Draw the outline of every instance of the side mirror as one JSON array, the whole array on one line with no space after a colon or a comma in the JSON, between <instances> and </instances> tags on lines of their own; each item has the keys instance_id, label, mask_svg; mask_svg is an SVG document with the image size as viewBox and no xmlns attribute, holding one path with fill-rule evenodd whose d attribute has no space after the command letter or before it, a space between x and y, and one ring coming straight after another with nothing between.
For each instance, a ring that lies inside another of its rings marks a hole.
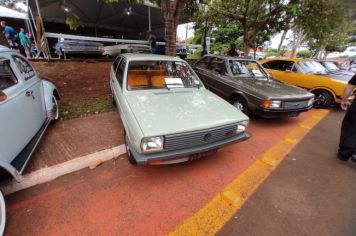
<instances>
[{"instance_id":1,"label":"side mirror","mask_svg":"<svg viewBox=\"0 0 356 236\"><path fill-rule=\"evenodd\" d=\"M7 99L7 95L2 91L0 89L0 102L5 101Z\"/></svg>"}]
</instances>

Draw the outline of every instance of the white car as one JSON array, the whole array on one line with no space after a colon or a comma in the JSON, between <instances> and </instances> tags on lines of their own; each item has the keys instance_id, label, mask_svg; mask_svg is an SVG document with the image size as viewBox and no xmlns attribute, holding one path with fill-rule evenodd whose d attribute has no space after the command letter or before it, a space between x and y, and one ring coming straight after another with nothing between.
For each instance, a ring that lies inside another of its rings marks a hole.
<instances>
[{"instance_id":1,"label":"white car","mask_svg":"<svg viewBox=\"0 0 356 236\"><path fill-rule=\"evenodd\" d=\"M103 55L106 56L113 56L113 57L123 53L148 53L150 52L150 48L148 45L140 44L119 44L117 45L105 46L104 49Z\"/></svg>"},{"instance_id":2,"label":"white car","mask_svg":"<svg viewBox=\"0 0 356 236\"><path fill-rule=\"evenodd\" d=\"M57 100L60 98L57 89L52 83L40 79L38 75L26 58L6 47L0 45L0 143L0 167L12 175L18 182L23 171L39 141L49 124L53 121L58 119L59 115Z\"/></svg>"}]
</instances>

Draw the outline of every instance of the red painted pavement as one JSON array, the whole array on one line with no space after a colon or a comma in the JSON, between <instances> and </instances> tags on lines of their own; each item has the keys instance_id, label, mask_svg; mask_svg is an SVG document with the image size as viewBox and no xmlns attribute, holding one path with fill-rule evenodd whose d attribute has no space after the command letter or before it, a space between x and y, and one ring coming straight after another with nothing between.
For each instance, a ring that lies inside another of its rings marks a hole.
<instances>
[{"instance_id":1,"label":"red painted pavement","mask_svg":"<svg viewBox=\"0 0 356 236\"><path fill-rule=\"evenodd\" d=\"M312 111L295 118L268 120L253 118L248 131L254 136L249 140L222 149L214 156L187 163L163 166L141 166L137 167L130 165L126 159L120 159L106 163L93 170L88 169L62 177L52 182L13 194L7 197L7 235L164 235L173 230L188 217L192 215L202 207L221 190L254 162L259 156L296 126L300 122L311 115Z\"/></svg>"}]
</instances>

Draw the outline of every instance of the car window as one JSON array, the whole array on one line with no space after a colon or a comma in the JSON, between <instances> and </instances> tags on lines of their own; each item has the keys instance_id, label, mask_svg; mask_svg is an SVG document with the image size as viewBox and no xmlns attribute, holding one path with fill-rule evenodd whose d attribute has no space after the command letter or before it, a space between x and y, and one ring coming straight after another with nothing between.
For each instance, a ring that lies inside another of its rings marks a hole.
<instances>
[{"instance_id":1,"label":"car window","mask_svg":"<svg viewBox=\"0 0 356 236\"><path fill-rule=\"evenodd\" d=\"M120 60L123 58L120 56L118 56L115 60L113 64L113 69L116 74L116 71L120 62Z\"/></svg>"},{"instance_id":2,"label":"car window","mask_svg":"<svg viewBox=\"0 0 356 236\"><path fill-rule=\"evenodd\" d=\"M327 72L325 68L318 62L314 61L299 61L298 64L302 72L306 74L323 74L327 74Z\"/></svg>"},{"instance_id":3,"label":"car window","mask_svg":"<svg viewBox=\"0 0 356 236\"><path fill-rule=\"evenodd\" d=\"M294 64L293 62L277 60L276 61L272 61L264 63L263 66L268 69L283 71L287 70L292 70Z\"/></svg>"},{"instance_id":4,"label":"car window","mask_svg":"<svg viewBox=\"0 0 356 236\"><path fill-rule=\"evenodd\" d=\"M214 72L216 72L220 74L222 74L226 72L226 68L225 59L219 58L215 57L217 58L213 58L209 66L208 65L208 69Z\"/></svg>"},{"instance_id":5,"label":"car window","mask_svg":"<svg viewBox=\"0 0 356 236\"><path fill-rule=\"evenodd\" d=\"M1 60L0 58L0 90L4 90L16 84L17 82L17 80L13 72L12 71L8 60Z\"/></svg>"},{"instance_id":6,"label":"car window","mask_svg":"<svg viewBox=\"0 0 356 236\"><path fill-rule=\"evenodd\" d=\"M157 89L168 88L166 89L175 88L183 88L200 87L201 83L199 79L195 74L187 63L182 61L132 61L128 63L127 78L127 89L130 90Z\"/></svg>"},{"instance_id":7,"label":"car window","mask_svg":"<svg viewBox=\"0 0 356 236\"><path fill-rule=\"evenodd\" d=\"M211 57L205 57L201 59L201 60L196 63L196 67L197 66L204 68L207 68L209 64L209 62L211 59Z\"/></svg>"},{"instance_id":8,"label":"car window","mask_svg":"<svg viewBox=\"0 0 356 236\"><path fill-rule=\"evenodd\" d=\"M34 77L35 73L32 67L26 60L22 58L17 56L13 56L14 61L21 73L24 77L25 80L32 79L30 78Z\"/></svg>"},{"instance_id":9,"label":"car window","mask_svg":"<svg viewBox=\"0 0 356 236\"><path fill-rule=\"evenodd\" d=\"M260 64L253 60L241 60L243 59L237 60L232 59L230 60L229 61L229 66L231 70L232 75L235 77L242 77L254 79L265 79L269 77L265 70L262 68Z\"/></svg>"},{"instance_id":10,"label":"car window","mask_svg":"<svg viewBox=\"0 0 356 236\"><path fill-rule=\"evenodd\" d=\"M123 58L119 64L119 65L116 71L116 78L120 86L122 87L123 82L123 78L126 64L126 62Z\"/></svg>"}]
</instances>

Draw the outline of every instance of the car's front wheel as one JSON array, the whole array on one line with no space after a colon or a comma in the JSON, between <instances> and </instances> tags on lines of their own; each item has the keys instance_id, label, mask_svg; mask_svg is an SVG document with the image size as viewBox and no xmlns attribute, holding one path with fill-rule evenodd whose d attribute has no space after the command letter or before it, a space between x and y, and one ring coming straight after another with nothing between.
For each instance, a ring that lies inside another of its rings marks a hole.
<instances>
[{"instance_id":1,"label":"car's front wheel","mask_svg":"<svg viewBox=\"0 0 356 236\"><path fill-rule=\"evenodd\" d=\"M247 103L245 99L241 97L235 97L233 100L232 105L242 112L247 115L249 114L249 109Z\"/></svg>"},{"instance_id":2,"label":"car's front wheel","mask_svg":"<svg viewBox=\"0 0 356 236\"><path fill-rule=\"evenodd\" d=\"M56 122L59 118L59 108L57 99L55 95L53 93L52 98L52 105L53 103L52 109L50 115L51 120L52 118L52 123Z\"/></svg>"},{"instance_id":3,"label":"car's front wheel","mask_svg":"<svg viewBox=\"0 0 356 236\"><path fill-rule=\"evenodd\" d=\"M137 163L132 153L128 144L128 137L126 133L126 131L124 131L124 132L125 148L128 159L129 162L133 165L137 165Z\"/></svg>"},{"instance_id":4,"label":"car's front wheel","mask_svg":"<svg viewBox=\"0 0 356 236\"><path fill-rule=\"evenodd\" d=\"M315 90L313 92L315 96L314 104L314 108L324 108L329 107L331 106L333 102L333 98L329 91L323 90Z\"/></svg>"}]
</instances>

